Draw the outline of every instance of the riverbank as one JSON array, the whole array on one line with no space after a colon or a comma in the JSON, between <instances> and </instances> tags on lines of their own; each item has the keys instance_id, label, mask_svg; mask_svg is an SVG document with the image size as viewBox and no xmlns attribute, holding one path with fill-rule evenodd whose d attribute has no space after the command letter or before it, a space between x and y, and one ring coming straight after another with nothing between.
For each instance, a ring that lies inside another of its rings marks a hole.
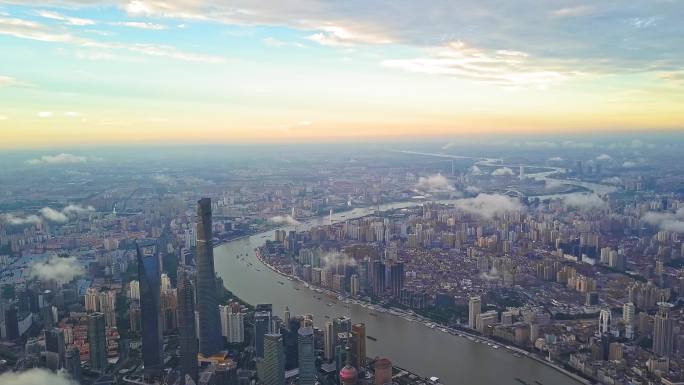
<instances>
[{"instance_id":1,"label":"riverbank","mask_svg":"<svg viewBox=\"0 0 684 385\"><path fill-rule=\"evenodd\" d=\"M405 310L393 307L387 308L356 298L351 298L331 290L311 284L294 275L281 271L267 261L262 255L259 246L255 250L256 257L259 262L274 272L282 276L286 279L300 284L310 290L324 295L329 299L334 301L337 300L343 302L347 308L349 304L354 304L379 313L386 313L396 317L400 317L409 322L421 323L426 327L432 329L436 329L441 332L467 339L471 342L484 344L495 350L504 348L516 357L525 358L529 358L537 362L553 369L583 384L592 385L591 381L577 374L570 371L558 364L547 360L534 353L513 345L502 343L493 339L467 330L450 327L427 317L417 314L411 310Z\"/></svg>"}]
</instances>

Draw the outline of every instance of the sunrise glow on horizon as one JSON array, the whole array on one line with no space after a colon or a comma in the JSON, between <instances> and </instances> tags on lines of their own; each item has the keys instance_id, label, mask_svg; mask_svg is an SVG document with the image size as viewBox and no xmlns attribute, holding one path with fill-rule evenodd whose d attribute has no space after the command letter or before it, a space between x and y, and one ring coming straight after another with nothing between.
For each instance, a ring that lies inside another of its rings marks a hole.
<instances>
[{"instance_id":1,"label":"sunrise glow on horizon","mask_svg":"<svg viewBox=\"0 0 684 385\"><path fill-rule=\"evenodd\" d=\"M676 2L650 1L626 5L619 1L592 2L558 1L541 3L529 1L441 2L426 8L423 2L236 1L226 4L203 0L166 1L126 0L90 1L67 0L40 2L0 1L0 145L5 148L115 143L232 143L472 135L486 133L531 133L679 131L684 128L684 8Z\"/></svg>"}]
</instances>

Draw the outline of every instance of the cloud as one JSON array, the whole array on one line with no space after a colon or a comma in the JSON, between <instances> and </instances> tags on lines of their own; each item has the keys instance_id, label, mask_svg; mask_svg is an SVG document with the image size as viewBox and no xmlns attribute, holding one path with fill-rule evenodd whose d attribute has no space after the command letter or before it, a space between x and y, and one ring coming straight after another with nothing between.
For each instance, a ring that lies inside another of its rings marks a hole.
<instances>
[{"instance_id":1,"label":"cloud","mask_svg":"<svg viewBox=\"0 0 684 385\"><path fill-rule=\"evenodd\" d=\"M452 142L450 142L441 147L441 150L446 150L456 145L456 143Z\"/></svg>"},{"instance_id":2,"label":"cloud","mask_svg":"<svg viewBox=\"0 0 684 385\"><path fill-rule=\"evenodd\" d=\"M128 21L130 22L111 22L110 25L117 26L121 26L125 27L142 29L155 30L164 30L169 28L164 25L160 24L145 22L134 22Z\"/></svg>"},{"instance_id":3,"label":"cloud","mask_svg":"<svg viewBox=\"0 0 684 385\"><path fill-rule=\"evenodd\" d=\"M601 180L601 183L613 185L621 185L622 183L622 179L614 176L614 177L605 178Z\"/></svg>"},{"instance_id":4,"label":"cloud","mask_svg":"<svg viewBox=\"0 0 684 385\"><path fill-rule=\"evenodd\" d=\"M287 215L283 216L275 216L268 219L271 222L277 224L283 224L296 226L302 223L298 221L290 215Z\"/></svg>"},{"instance_id":5,"label":"cloud","mask_svg":"<svg viewBox=\"0 0 684 385\"><path fill-rule=\"evenodd\" d=\"M429 192L452 192L456 190L451 184L447 178L440 174L435 174L425 177L420 177L416 186L418 189Z\"/></svg>"},{"instance_id":6,"label":"cloud","mask_svg":"<svg viewBox=\"0 0 684 385\"><path fill-rule=\"evenodd\" d=\"M609 155L604 153L596 157L596 160L601 161L608 161L612 159L613 158Z\"/></svg>"},{"instance_id":7,"label":"cloud","mask_svg":"<svg viewBox=\"0 0 684 385\"><path fill-rule=\"evenodd\" d=\"M196 53L190 53L181 51L174 47L166 45L142 43L130 43L108 42L94 40L74 35L63 30L54 30L46 25L32 21L14 18L0 18L0 35L7 35L19 38L47 42L62 43L90 49L109 50L125 50L131 52L149 56L170 58L185 61L195 62L216 63L224 62L224 58L218 56Z\"/></svg>"},{"instance_id":8,"label":"cloud","mask_svg":"<svg viewBox=\"0 0 684 385\"><path fill-rule=\"evenodd\" d=\"M563 160L564 159L558 156L554 156L556 157L552 157L548 159L548 161L555 162L562 162Z\"/></svg>"},{"instance_id":9,"label":"cloud","mask_svg":"<svg viewBox=\"0 0 684 385\"><path fill-rule=\"evenodd\" d=\"M407 71L435 75L441 75L459 78L505 87L534 87L543 88L565 80L577 74L570 72L564 72L540 67L535 60L528 60L526 54L513 56L501 51L489 52L468 46L459 40L436 49L430 49L429 56L410 59L399 59L383 60L382 65Z\"/></svg>"},{"instance_id":10,"label":"cloud","mask_svg":"<svg viewBox=\"0 0 684 385\"><path fill-rule=\"evenodd\" d=\"M96 211L94 207L92 206L85 206L71 204L62 209L62 211L65 215L78 215L90 213Z\"/></svg>"},{"instance_id":11,"label":"cloud","mask_svg":"<svg viewBox=\"0 0 684 385\"><path fill-rule=\"evenodd\" d=\"M81 26L85 26L97 24L94 20L66 16L55 12L45 11L38 11L36 15L49 19L63 21L66 25Z\"/></svg>"},{"instance_id":12,"label":"cloud","mask_svg":"<svg viewBox=\"0 0 684 385\"><path fill-rule=\"evenodd\" d=\"M540 148L547 148L549 149L558 147L558 143L554 142L542 141L527 141L529 142L525 142L525 145L529 147Z\"/></svg>"},{"instance_id":13,"label":"cloud","mask_svg":"<svg viewBox=\"0 0 684 385\"><path fill-rule=\"evenodd\" d=\"M456 209L461 210L470 214L489 219L508 212L522 211L524 207L517 198L512 198L504 195L496 194L479 194L477 197L473 198L460 199L454 204Z\"/></svg>"},{"instance_id":14,"label":"cloud","mask_svg":"<svg viewBox=\"0 0 684 385\"><path fill-rule=\"evenodd\" d=\"M0 214L0 220L11 225L18 225L37 224L42 222L42 217L35 215L31 215L24 217L19 217L12 214Z\"/></svg>"},{"instance_id":15,"label":"cloud","mask_svg":"<svg viewBox=\"0 0 684 385\"><path fill-rule=\"evenodd\" d=\"M83 267L79 262L76 257L68 257L64 258L60 257L54 257L42 262L33 263L30 267L30 276L45 280L53 280L64 283L69 282L75 277L83 275L85 271Z\"/></svg>"},{"instance_id":16,"label":"cloud","mask_svg":"<svg viewBox=\"0 0 684 385\"><path fill-rule=\"evenodd\" d=\"M559 180L551 179L545 179L545 189L552 190L558 189L561 188L566 185L565 183Z\"/></svg>"},{"instance_id":17,"label":"cloud","mask_svg":"<svg viewBox=\"0 0 684 385\"><path fill-rule=\"evenodd\" d=\"M514 174L513 170L507 167L502 167L494 170L491 174L493 176L510 176L514 175Z\"/></svg>"},{"instance_id":18,"label":"cloud","mask_svg":"<svg viewBox=\"0 0 684 385\"><path fill-rule=\"evenodd\" d=\"M658 227L662 230L680 233L684 233L684 208L680 208L675 213L669 212L648 212L640 219L647 223Z\"/></svg>"},{"instance_id":19,"label":"cloud","mask_svg":"<svg viewBox=\"0 0 684 385\"><path fill-rule=\"evenodd\" d=\"M40 118L48 118L53 116L54 115L53 112L49 111L40 111L42 112L38 112L37 115Z\"/></svg>"},{"instance_id":20,"label":"cloud","mask_svg":"<svg viewBox=\"0 0 684 385\"><path fill-rule=\"evenodd\" d=\"M342 263L350 266L354 266L358 263L354 258L350 258L346 253L334 252L326 253L319 258L324 266L335 266L340 263Z\"/></svg>"},{"instance_id":21,"label":"cloud","mask_svg":"<svg viewBox=\"0 0 684 385\"><path fill-rule=\"evenodd\" d=\"M87 158L82 156L77 156L72 154L66 153L62 153L54 156L49 155L45 155L35 159L28 160L27 162L32 165L51 164L72 164L87 163Z\"/></svg>"},{"instance_id":22,"label":"cloud","mask_svg":"<svg viewBox=\"0 0 684 385\"><path fill-rule=\"evenodd\" d=\"M471 167L470 172L473 175L484 175L484 172L476 165L475 165Z\"/></svg>"},{"instance_id":23,"label":"cloud","mask_svg":"<svg viewBox=\"0 0 684 385\"><path fill-rule=\"evenodd\" d=\"M565 205L570 208L575 208L584 211L600 210L608 208L608 204L602 199L597 195L593 193L575 193L571 194L568 194L563 197L562 200Z\"/></svg>"},{"instance_id":24,"label":"cloud","mask_svg":"<svg viewBox=\"0 0 684 385\"><path fill-rule=\"evenodd\" d=\"M624 161L622 165L623 168L631 168L636 167L637 164L635 162L631 161Z\"/></svg>"},{"instance_id":25,"label":"cloud","mask_svg":"<svg viewBox=\"0 0 684 385\"><path fill-rule=\"evenodd\" d=\"M0 383L4 385L34 385L39 384L62 385L79 385L71 379L65 371L54 372L45 369L33 368L19 372L8 371L0 375Z\"/></svg>"},{"instance_id":26,"label":"cloud","mask_svg":"<svg viewBox=\"0 0 684 385\"><path fill-rule=\"evenodd\" d=\"M41 215L46 219L53 222L64 223L68 221L68 217L63 213L59 211L53 209L49 207L45 207L40 210Z\"/></svg>"},{"instance_id":27,"label":"cloud","mask_svg":"<svg viewBox=\"0 0 684 385\"><path fill-rule=\"evenodd\" d=\"M301 48L306 47L302 44L297 42L289 42L281 40L276 38L271 37L267 37L263 39L262 40L263 43L269 46L276 47L282 47L289 46Z\"/></svg>"},{"instance_id":28,"label":"cloud","mask_svg":"<svg viewBox=\"0 0 684 385\"><path fill-rule=\"evenodd\" d=\"M16 81L14 78L7 76L1 76L0 74L0 88L10 86L18 83Z\"/></svg>"},{"instance_id":29,"label":"cloud","mask_svg":"<svg viewBox=\"0 0 684 385\"><path fill-rule=\"evenodd\" d=\"M594 10L594 7L587 5L579 5L581 6L568 7L557 9L551 12L552 16L557 17L574 17L583 16L588 14Z\"/></svg>"},{"instance_id":30,"label":"cloud","mask_svg":"<svg viewBox=\"0 0 684 385\"><path fill-rule=\"evenodd\" d=\"M595 146L594 143L588 142L578 142L570 140L562 142L562 146L568 148L581 149L592 148Z\"/></svg>"},{"instance_id":31,"label":"cloud","mask_svg":"<svg viewBox=\"0 0 684 385\"><path fill-rule=\"evenodd\" d=\"M173 178L167 175L164 174L154 175L153 179L157 182L164 185L173 186L177 184L176 180Z\"/></svg>"}]
</instances>

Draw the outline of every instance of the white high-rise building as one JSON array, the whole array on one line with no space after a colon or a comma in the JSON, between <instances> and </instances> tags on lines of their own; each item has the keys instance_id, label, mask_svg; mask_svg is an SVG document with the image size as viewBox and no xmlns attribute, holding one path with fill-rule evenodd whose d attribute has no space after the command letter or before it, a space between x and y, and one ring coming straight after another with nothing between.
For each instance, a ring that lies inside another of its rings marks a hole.
<instances>
[{"instance_id":1,"label":"white high-rise building","mask_svg":"<svg viewBox=\"0 0 684 385\"><path fill-rule=\"evenodd\" d=\"M132 300L140 300L140 290L139 281L135 280L129 282L129 298Z\"/></svg>"},{"instance_id":2,"label":"white high-rise building","mask_svg":"<svg viewBox=\"0 0 684 385\"><path fill-rule=\"evenodd\" d=\"M469 311L468 315L469 317L469 321L468 326L472 329L476 329L477 323L477 317L481 312L481 296L474 296L469 298Z\"/></svg>"},{"instance_id":3,"label":"white high-rise building","mask_svg":"<svg viewBox=\"0 0 684 385\"><path fill-rule=\"evenodd\" d=\"M171 288L171 283L170 279L166 273L162 273L161 276L161 291L170 290Z\"/></svg>"},{"instance_id":4,"label":"white high-rise building","mask_svg":"<svg viewBox=\"0 0 684 385\"><path fill-rule=\"evenodd\" d=\"M612 316L611 315L611 311L608 309L603 309L600 311L599 318L599 331L598 331L600 335L608 334L610 333L611 321Z\"/></svg>"},{"instance_id":5,"label":"white high-rise building","mask_svg":"<svg viewBox=\"0 0 684 385\"><path fill-rule=\"evenodd\" d=\"M96 288L88 288L85 294L85 306L86 312L97 312L99 308L99 294Z\"/></svg>"},{"instance_id":6,"label":"white high-rise building","mask_svg":"<svg viewBox=\"0 0 684 385\"><path fill-rule=\"evenodd\" d=\"M244 342L244 313L240 311L239 305L235 304L219 306L222 336L226 337L228 343L240 343Z\"/></svg>"}]
</instances>

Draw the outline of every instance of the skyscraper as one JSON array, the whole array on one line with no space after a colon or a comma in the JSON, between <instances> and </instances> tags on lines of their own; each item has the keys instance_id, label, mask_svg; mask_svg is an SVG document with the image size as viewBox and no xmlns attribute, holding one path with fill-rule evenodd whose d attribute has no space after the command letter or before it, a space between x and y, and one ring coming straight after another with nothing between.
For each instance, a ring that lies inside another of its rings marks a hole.
<instances>
[{"instance_id":1,"label":"skyscraper","mask_svg":"<svg viewBox=\"0 0 684 385\"><path fill-rule=\"evenodd\" d=\"M196 255L197 276L196 280L199 316L199 350L205 356L210 356L219 352L222 347L221 328L218 304L218 294L216 288L216 279L215 275L212 242L213 235L212 230L212 218L211 199L203 198L198 201L197 222L197 240Z\"/></svg>"},{"instance_id":2,"label":"skyscraper","mask_svg":"<svg viewBox=\"0 0 684 385\"><path fill-rule=\"evenodd\" d=\"M92 370L102 373L106 370L108 364L107 359L107 351L104 314L97 312L95 312L88 315L88 341L89 345L90 367Z\"/></svg>"},{"instance_id":3,"label":"skyscraper","mask_svg":"<svg viewBox=\"0 0 684 385\"><path fill-rule=\"evenodd\" d=\"M46 365L49 369L57 371L65 367L65 340L63 331L57 328L52 328L51 330L44 330L46 360Z\"/></svg>"},{"instance_id":4,"label":"skyscraper","mask_svg":"<svg viewBox=\"0 0 684 385\"><path fill-rule=\"evenodd\" d=\"M468 312L469 320L468 325L470 329L475 329L477 325L477 317L481 311L481 296L472 296L469 300L469 314Z\"/></svg>"},{"instance_id":5,"label":"skyscraper","mask_svg":"<svg viewBox=\"0 0 684 385\"><path fill-rule=\"evenodd\" d=\"M362 368L366 366L366 337L365 324L361 323L357 323L352 325L352 329L351 331L352 335L351 340L351 365L357 368Z\"/></svg>"},{"instance_id":6,"label":"skyscraper","mask_svg":"<svg viewBox=\"0 0 684 385\"><path fill-rule=\"evenodd\" d=\"M333 360L335 349L335 338L333 330L333 323L329 321L325 323L324 336L324 356L325 360L329 362Z\"/></svg>"},{"instance_id":7,"label":"skyscraper","mask_svg":"<svg viewBox=\"0 0 684 385\"><path fill-rule=\"evenodd\" d=\"M653 352L656 354L667 357L671 356L673 352L674 340L674 320L671 318L670 311L673 306L671 303L661 302L658 305L658 310L654 319L654 327Z\"/></svg>"},{"instance_id":8,"label":"skyscraper","mask_svg":"<svg viewBox=\"0 0 684 385\"><path fill-rule=\"evenodd\" d=\"M265 335L269 334L272 330L271 326L272 306L268 304L258 304L255 310L254 319L254 345L256 357L264 357L264 343Z\"/></svg>"},{"instance_id":9,"label":"skyscraper","mask_svg":"<svg viewBox=\"0 0 684 385\"><path fill-rule=\"evenodd\" d=\"M602 335L610 333L611 323L612 319L611 310L609 309L602 309L599 314L599 335Z\"/></svg>"},{"instance_id":10,"label":"skyscraper","mask_svg":"<svg viewBox=\"0 0 684 385\"><path fill-rule=\"evenodd\" d=\"M316 382L316 371L314 345L314 337L313 328L309 326L301 327L298 331L298 348L299 370L299 385L314 385Z\"/></svg>"},{"instance_id":11,"label":"skyscraper","mask_svg":"<svg viewBox=\"0 0 684 385\"><path fill-rule=\"evenodd\" d=\"M160 270L156 253L144 255L139 244L137 248L138 272L138 277L141 297L140 301L141 319L142 359L146 373L154 373L160 370L163 364L162 353L162 329L160 301ZM158 247L156 251L158 253Z\"/></svg>"},{"instance_id":12,"label":"skyscraper","mask_svg":"<svg viewBox=\"0 0 684 385\"><path fill-rule=\"evenodd\" d=\"M283 343L283 339L281 334L266 334L264 337L264 357L257 359L257 374L261 382L265 385L284 385L285 381L285 359Z\"/></svg>"},{"instance_id":13,"label":"skyscraper","mask_svg":"<svg viewBox=\"0 0 684 385\"><path fill-rule=\"evenodd\" d=\"M193 381L198 382L198 361L197 357L198 351L198 345L195 327L194 294L194 289L188 273L182 269L178 273L177 295L178 297L178 318L180 361L180 369L181 379L188 375Z\"/></svg>"},{"instance_id":14,"label":"skyscraper","mask_svg":"<svg viewBox=\"0 0 684 385\"><path fill-rule=\"evenodd\" d=\"M405 279L404 270L404 265L401 261L390 266L390 270L391 286L392 294L395 298L399 298L402 290L404 286L404 277Z\"/></svg>"},{"instance_id":15,"label":"skyscraper","mask_svg":"<svg viewBox=\"0 0 684 385\"><path fill-rule=\"evenodd\" d=\"M392 364L390 360L386 358L381 358L374 362L375 381L374 384L377 385L383 385L388 384L392 382Z\"/></svg>"},{"instance_id":16,"label":"skyscraper","mask_svg":"<svg viewBox=\"0 0 684 385\"><path fill-rule=\"evenodd\" d=\"M81 377L81 368L80 351L75 345L65 352L65 366L66 370L74 381L77 383L80 383Z\"/></svg>"}]
</instances>

